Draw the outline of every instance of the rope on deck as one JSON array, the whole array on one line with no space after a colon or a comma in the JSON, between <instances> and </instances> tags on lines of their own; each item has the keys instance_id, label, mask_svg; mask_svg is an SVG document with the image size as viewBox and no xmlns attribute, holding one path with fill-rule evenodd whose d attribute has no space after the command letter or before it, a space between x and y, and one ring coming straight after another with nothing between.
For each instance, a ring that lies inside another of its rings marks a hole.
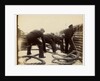
<instances>
[{"instance_id":1,"label":"rope on deck","mask_svg":"<svg viewBox=\"0 0 100 81\"><path fill-rule=\"evenodd\" d=\"M45 61L35 56L38 56L40 54L35 54L37 55L30 56L28 55L18 57L21 58L28 58L23 62L24 64L25 65L45 65L47 63ZM32 58L37 59L39 61L41 62L35 63L28 63L26 62Z\"/></svg>"},{"instance_id":2,"label":"rope on deck","mask_svg":"<svg viewBox=\"0 0 100 81\"><path fill-rule=\"evenodd\" d=\"M78 59L80 55L76 50L73 50L72 52L67 55L63 55L57 54L52 55L52 56L54 59L53 58L52 63L58 63L56 64L63 65L71 65L75 63ZM56 57L56 55L59 56L61 57ZM57 61L58 62L56 62L56 61Z\"/></svg>"}]
</instances>

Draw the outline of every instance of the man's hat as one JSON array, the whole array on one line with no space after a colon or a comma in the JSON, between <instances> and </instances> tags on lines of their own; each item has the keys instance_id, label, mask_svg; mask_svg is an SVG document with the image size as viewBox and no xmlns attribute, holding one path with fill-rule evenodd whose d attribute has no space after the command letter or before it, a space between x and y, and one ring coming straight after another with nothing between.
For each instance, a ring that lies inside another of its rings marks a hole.
<instances>
[{"instance_id":1,"label":"man's hat","mask_svg":"<svg viewBox=\"0 0 100 81\"><path fill-rule=\"evenodd\" d=\"M42 27L40 30L44 32L45 32L45 31Z\"/></svg>"},{"instance_id":2,"label":"man's hat","mask_svg":"<svg viewBox=\"0 0 100 81\"><path fill-rule=\"evenodd\" d=\"M73 24L72 24L68 26L70 27L69 28L73 27Z\"/></svg>"}]
</instances>

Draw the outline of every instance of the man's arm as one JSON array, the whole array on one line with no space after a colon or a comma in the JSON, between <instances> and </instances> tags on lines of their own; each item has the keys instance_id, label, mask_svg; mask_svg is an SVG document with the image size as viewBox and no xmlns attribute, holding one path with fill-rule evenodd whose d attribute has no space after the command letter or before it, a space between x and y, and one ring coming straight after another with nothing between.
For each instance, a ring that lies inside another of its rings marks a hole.
<instances>
[{"instance_id":1,"label":"man's arm","mask_svg":"<svg viewBox=\"0 0 100 81\"><path fill-rule=\"evenodd\" d=\"M45 43L44 35L41 36L41 37L43 44L43 51L46 52L46 48Z\"/></svg>"}]
</instances>

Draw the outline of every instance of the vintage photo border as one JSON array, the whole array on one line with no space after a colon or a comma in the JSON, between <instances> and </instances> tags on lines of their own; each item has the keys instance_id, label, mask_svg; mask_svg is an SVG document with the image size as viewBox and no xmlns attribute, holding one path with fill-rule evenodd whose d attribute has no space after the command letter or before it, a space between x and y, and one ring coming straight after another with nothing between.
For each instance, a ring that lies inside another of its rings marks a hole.
<instances>
[{"instance_id":1,"label":"vintage photo border","mask_svg":"<svg viewBox=\"0 0 100 81\"><path fill-rule=\"evenodd\" d=\"M69 16L73 16L74 15L75 16L81 15L82 16L82 23L75 24L74 26L81 24L83 25L83 29L82 32L83 32L82 37L83 38L83 36L85 37L84 35L85 34L85 31L84 30L85 30L84 23L85 22L85 15L84 14L55 14L55 13L54 14L42 14L44 16L45 15L51 16L52 15L53 16L53 15L59 15L60 17L61 15L66 15L67 16L69 15ZM16 41L17 42L16 45L17 46L16 49L17 49L17 52L16 55L17 55L16 61L17 60L17 63L15 64L20 65L18 64L18 26L20 25L18 24L18 16L20 16L20 15L26 15L27 16L27 15L37 15L37 14L18 14L16 15L16 23L15 24L16 24L16 30L17 30L17 39L16 39L17 41ZM83 55L83 52L85 52L85 49L83 49L83 46L85 45L85 43L83 43L83 42L85 42L85 38L84 38L84 40L82 39L82 41L84 41L82 42L82 61L81 61L81 64L77 62L75 62L75 64L74 65L85 65L85 62L84 62L85 61L85 58L84 57L85 56L85 53L84 53L84 55ZM41 13L40 14L38 14L39 17L41 15ZM52 64L46 64L46 65L52 65ZM66 65L66 64L63 64L63 65ZM37 28L39 28L38 26ZM73 23L73 22L70 22ZM59 33L59 32L56 32ZM22 59L22 58L20 57ZM73 20L72 20L73 21ZM77 20L76 20L77 21ZM46 23L45 24L46 24ZM66 25L66 24L65 24ZM66 26L67 27L67 26ZM20 27L19 27L20 28ZM48 27L47 27L48 28ZM51 28L52 29L52 28ZM60 29L60 28L59 28ZM54 30L54 29L53 30ZM23 30L22 30L23 31ZM83 44L84 44L84 45ZM83 51L84 50L84 51ZM23 64L23 63L22 63ZM77 63L78 63L78 64ZM45 64L44 64L45 65ZM58 64L57 64L58 65Z\"/></svg>"},{"instance_id":2,"label":"vintage photo border","mask_svg":"<svg viewBox=\"0 0 100 81\"><path fill-rule=\"evenodd\" d=\"M58 6L60 5L54 6L42 6L42 7L38 5L36 6L20 6L15 6L11 7L10 5L5 5L5 37L6 41L5 58L5 76L94 76L95 74L95 52L94 48L95 46L94 41L95 35L95 6L93 5L88 5L72 6L74 5L66 6ZM38 66L22 66L16 65L16 47L15 49L16 43L15 44L16 40L16 14L49 14L54 14L55 11L55 14L85 14L85 25L84 23L85 31L85 47L85 65L82 66L78 65L68 66L70 65L58 66L46 66L42 65ZM91 27L91 29L87 28L90 27ZM33 11L30 9L34 9ZM88 55L86 55L87 52ZM39 68L39 70L36 69ZM57 70L54 69L57 68ZM91 38L91 42L90 40ZM51 9L48 9L49 8ZM92 57L89 57L90 56Z\"/></svg>"}]
</instances>

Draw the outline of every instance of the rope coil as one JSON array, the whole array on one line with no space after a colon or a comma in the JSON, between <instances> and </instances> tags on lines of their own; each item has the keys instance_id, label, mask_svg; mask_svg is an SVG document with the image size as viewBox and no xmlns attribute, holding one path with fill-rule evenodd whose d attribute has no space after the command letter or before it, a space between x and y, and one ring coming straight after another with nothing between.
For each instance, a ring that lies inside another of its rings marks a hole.
<instances>
[{"instance_id":1,"label":"rope coil","mask_svg":"<svg viewBox=\"0 0 100 81\"><path fill-rule=\"evenodd\" d=\"M47 63L45 61L37 57L36 56L40 54L37 54L33 56L28 56L29 55L22 56L18 58L27 58L23 63L24 63L24 65L45 65ZM41 61L39 63L27 63L28 60L30 60L31 58L37 59L38 61ZM28 57L28 58L27 57Z\"/></svg>"},{"instance_id":2,"label":"rope coil","mask_svg":"<svg viewBox=\"0 0 100 81\"><path fill-rule=\"evenodd\" d=\"M80 55L80 53L78 53L78 52L74 50L74 52L73 50L70 54L66 55L64 55L56 54L51 56L55 59L52 60L52 63L56 63L60 65L71 65L75 63L78 59ZM54 55L61 56L59 58ZM54 62L57 61L59 62Z\"/></svg>"}]
</instances>

